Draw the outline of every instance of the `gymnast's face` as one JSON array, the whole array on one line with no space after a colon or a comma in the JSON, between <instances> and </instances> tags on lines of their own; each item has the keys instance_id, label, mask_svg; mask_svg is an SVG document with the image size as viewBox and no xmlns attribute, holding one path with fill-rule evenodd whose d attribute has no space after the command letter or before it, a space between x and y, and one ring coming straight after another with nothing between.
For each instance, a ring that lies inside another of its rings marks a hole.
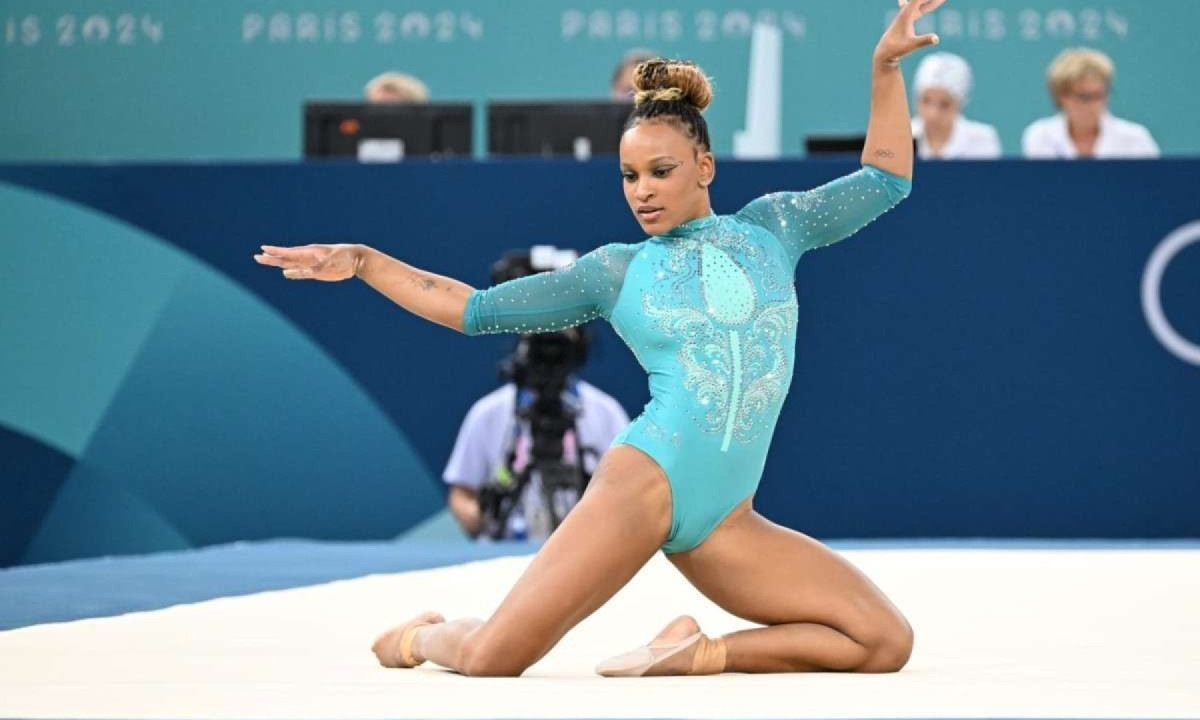
<instances>
[{"instance_id":1,"label":"gymnast's face","mask_svg":"<svg viewBox=\"0 0 1200 720\"><path fill-rule=\"evenodd\" d=\"M661 235L686 222L711 213L708 188L715 174L715 163L712 153L702 149L680 129L669 123L644 120L623 134L620 144L620 167L626 200L642 228L650 235Z\"/></svg>"}]
</instances>

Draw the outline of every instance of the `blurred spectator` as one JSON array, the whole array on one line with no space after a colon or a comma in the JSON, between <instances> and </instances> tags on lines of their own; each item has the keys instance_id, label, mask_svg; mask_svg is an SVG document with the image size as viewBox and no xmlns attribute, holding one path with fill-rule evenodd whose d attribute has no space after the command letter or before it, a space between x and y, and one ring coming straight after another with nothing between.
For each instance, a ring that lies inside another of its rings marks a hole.
<instances>
[{"instance_id":1,"label":"blurred spectator","mask_svg":"<svg viewBox=\"0 0 1200 720\"><path fill-rule=\"evenodd\" d=\"M993 126L970 120L962 114L963 107L967 104L972 86L972 73L969 65L962 57L949 53L941 52L927 55L919 65L914 80L917 114L912 123L914 137L917 141L918 153L922 159L992 159L1000 157L1002 150L998 133Z\"/></svg>"},{"instance_id":2,"label":"blurred spectator","mask_svg":"<svg viewBox=\"0 0 1200 720\"><path fill-rule=\"evenodd\" d=\"M626 52L614 69L610 82L610 96L613 100L622 101L632 101L635 91L633 81L633 72L638 64L659 57L659 55L647 49L636 48Z\"/></svg>"},{"instance_id":3,"label":"blurred spectator","mask_svg":"<svg viewBox=\"0 0 1200 720\"><path fill-rule=\"evenodd\" d=\"M398 72L385 72L370 80L365 87L364 94L368 103L424 103L428 101L429 95L427 87L417 78L407 74Z\"/></svg>"},{"instance_id":4,"label":"blurred spectator","mask_svg":"<svg viewBox=\"0 0 1200 720\"><path fill-rule=\"evenodd\" d=\"M1037 120L1025 130L1022 142L1024 155L1029 158L1154 158L1160 155L1159 148L1148 130L1142 125L1115 117L1108 112L1108 102L1115 73L1114 63L1103 53L1085 48L1073 48L1064 51L1052 62L1047 73L1049 92L1060 111L1057 115Z\"/></svg>"}]
</instances>

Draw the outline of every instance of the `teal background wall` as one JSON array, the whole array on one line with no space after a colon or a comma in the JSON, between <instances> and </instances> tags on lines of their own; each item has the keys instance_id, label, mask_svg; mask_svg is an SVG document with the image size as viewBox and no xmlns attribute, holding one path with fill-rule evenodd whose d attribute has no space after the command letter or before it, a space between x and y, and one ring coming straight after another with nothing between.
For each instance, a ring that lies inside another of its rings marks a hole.
<instances>
[{"instance_id":1,"label":"teal background wall","mask_svg":"<svg viewBox=\"0 0 1200 720\"><path fill-rule=\"evenodd\" d=\"M355 378L286 317L229 278L159 237L103 213L58 198L0 184L0 299L0 539L0 566L92 556L185 548L231 540L286 536L345 538L347 524L376 537L387 537L426 518L442 501L435 482L406 437ZM253 413L236 410L237 402L257 408Z\"/></svg>"},{"instance_id":2,"label":"teal background wall","mask_svg":"<svg viewBox=\"0 0 1200 720\"><path fill-rule=\"evenodd\" d=\"M537 98L591 98L605 96L612 67L622 52L637 45L699 61L715 80L719 98L709 114L717 152L728 153L734 133L744 127L750 24L757 18L778 24L784 32L783 152L798 155L806 133L861 130L867 115L868 56L894 5L893 0L781 1L711 0L701 3L524 0L518 3L481 0L219 0L176 2L157 0L2 0L0 14L0 161L89 160L290 159L300 154L300 108L304 98L356 98L369 77L385 69L403 69L424 78L436 99ZM975 65L977 88L968 115L998 125L1007 153L1018 153L1020 132L1027 123L1052 111L1043 83L1045 65L1064 47L1085 44L1110 52L1119 67L1112 111L1148 125L1167 154L1200 154L1200 97L1191 78L1200 61L1194 30L1200 23L1200 3L1193 0L1030 0L1021 4L991 0L950 0L922 29L940 32L944 49L963 54Z\"/></svg>"}]
</instances>

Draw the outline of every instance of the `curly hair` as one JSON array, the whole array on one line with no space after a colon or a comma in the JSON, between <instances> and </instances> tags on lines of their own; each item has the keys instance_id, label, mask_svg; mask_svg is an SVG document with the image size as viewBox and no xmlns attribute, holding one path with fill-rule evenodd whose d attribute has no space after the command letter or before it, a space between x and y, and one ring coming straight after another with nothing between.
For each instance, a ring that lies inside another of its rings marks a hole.
<instances>
[{"instance_id":1,"label":"curly hair","mask_svg":"<svg viewBox=\"0 0 1200 720\"><path fill-rule=\"evenodd\" d=\"M711 82L697 65L687 61L656 58L639 64L634 73L635 105L625 126L626 131L646 120L663 121L675 126L707 152L712 149L707 124L701 113L711 104L713 94Z\"/></svg>"}]
</instances>

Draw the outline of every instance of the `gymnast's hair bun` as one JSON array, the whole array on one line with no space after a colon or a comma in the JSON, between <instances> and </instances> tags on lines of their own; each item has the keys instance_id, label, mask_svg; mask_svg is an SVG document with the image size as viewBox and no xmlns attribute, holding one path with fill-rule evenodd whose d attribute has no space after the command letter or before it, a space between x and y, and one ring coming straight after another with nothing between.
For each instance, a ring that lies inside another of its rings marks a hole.
<instances>
[{"instance_id":1,"label":"gymnast's hair bun","mask_svg":"<svg viewBox=\"0 0 1200 720\"><path fill-rule=\"evenodd\" d=\"M713 95L710 81L699 67L693 63L685 61L657 58L639 64L634 71L635 105L641 105L648 102L682 102L695 107L699 111L703 111L710 105Z\"/></svg>"}]
</instances>

